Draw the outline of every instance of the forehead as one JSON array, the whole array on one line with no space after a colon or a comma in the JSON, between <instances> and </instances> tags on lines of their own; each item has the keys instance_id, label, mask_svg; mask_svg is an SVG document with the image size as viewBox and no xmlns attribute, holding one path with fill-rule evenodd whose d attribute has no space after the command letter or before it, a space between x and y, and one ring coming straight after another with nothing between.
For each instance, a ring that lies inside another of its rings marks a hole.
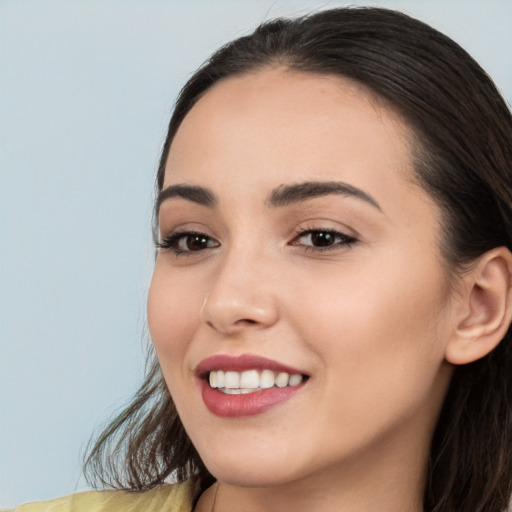
<instances>
[{"instance_id":1,"label":"forehead","mask_svg":"<svg viewBox=\"0 0 512 512\"><path fill-rule=\"evenodd\" d=\"M361 188L383 188L383 181L398 180L408 182L411 175L411 132L399 115L359 84L341 77L301 73L280 68L272 68L220 81L202 97L185 117L173 140L166 167L164 187L177 183L193 183L207 186L225 194L236 189L240 192L239 184L251 185L247 193L274 188L281 183L327 180L334 181L343 180Z\"/></svg>"}]
</instances>

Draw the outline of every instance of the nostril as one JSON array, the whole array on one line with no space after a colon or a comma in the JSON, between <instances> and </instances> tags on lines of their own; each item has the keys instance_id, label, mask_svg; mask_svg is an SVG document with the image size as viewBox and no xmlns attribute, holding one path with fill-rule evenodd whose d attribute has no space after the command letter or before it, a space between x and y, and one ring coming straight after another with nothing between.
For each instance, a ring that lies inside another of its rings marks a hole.
<instances>
[{"instance_id":1,"label":"nostril","mask_svg":"<svg viewBox=\"0 0 512 512\"><path fill-rule=\"evenodd\" d=\"M254 320L250 319L241 319L236 322L237 323L252 325L257 324L258 322Z\"/></svg>"}]
</instances>

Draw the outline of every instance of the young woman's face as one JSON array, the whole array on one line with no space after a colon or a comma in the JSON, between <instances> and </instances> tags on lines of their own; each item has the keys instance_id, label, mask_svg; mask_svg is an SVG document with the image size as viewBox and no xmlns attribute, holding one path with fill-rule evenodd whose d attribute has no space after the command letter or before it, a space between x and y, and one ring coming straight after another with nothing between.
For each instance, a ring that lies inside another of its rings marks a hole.
<instances>
[{"instance_id":1,"label":"young woman's face","mask_svg":"<svg viewBox=\"0 0 512 512\"><path fill-rule=\"evenodd\" d=\"M409 132L399 117L348 80L272 69L219 82L200 99L181 124L170 150L158 219L161 241L148 302L149 327L162 369L184 426L207 467L219 480L242 485L274 485L339 471L355 475L388 468L389 474L419 457L423 459L451 373L444 363L444 348L450 334L448 285L439 250L439 210L426 193L413 183Z\"/></svg>"}]
</instances>

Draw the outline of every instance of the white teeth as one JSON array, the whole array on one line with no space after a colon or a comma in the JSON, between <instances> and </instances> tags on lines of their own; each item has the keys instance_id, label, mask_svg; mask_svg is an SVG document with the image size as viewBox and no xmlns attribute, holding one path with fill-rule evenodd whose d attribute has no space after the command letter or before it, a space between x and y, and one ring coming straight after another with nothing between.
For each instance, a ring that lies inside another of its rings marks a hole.
<instances>
[{"instance_id":1,"label":"white teeth","mask_svg":"<svg viewBox=\"0 0 512 512\"><path fill-rule=\"evenodd\" d=\"M227 388L223 388L219 391L221 391L226 394L247 394L252 393L257 390L253 389L243 388L233 389Z\"/></svg>"},{"instance_id":2,"label":"white teeth","mask_svg":"<svg viewBox=\"0 0 512 512\"><path fill-rule=\"evenodd\" d=\"M248 370L250 371L245 371L241 373L240 378L240 388L245 388L256 389L259 387L259 383L260 379L257 370Z\"/></svg>"},{"instance_id":3,"label":"white teeth","mask_svg":"<svg viewBox=\"0 0 512 512\"><path fill-rule=\"evenodd\" d=\"M244 394L271 388L275 386L281 388L288 386L296 386L302 383L304 377L300 374L289 374L285 372L276 373L271 370L267 369L260 371L254 369L242 372L228 371L225 372L221 370L210 372L208 379L211 387L228 394Z\"/></svg>"},{"instance_id":4,"label":"white teeth","mask_svg":"<svg viewBox=\"0 0 512 512\"><path fill-rule=\"evenodd\" d=\"M229 388L239 388L240 386L240 373L232 371L227 371L225 374L224 387Z\"/></svg>"},{"instance_id":5,"label":"white teeth","mask_svg":"<svg viewBox=\"0 0 512 512\"><path fill-rule=\"evenodd\" d=\"M274 376L274 372L270 370L266 369L267 370L263 370L260 376L260 388L265 389L271 388L273 387L275 383Z\"/></svg>"},{"instance_id":6,"label":"white teeth","mask_svg":"<svg viewBox=\"0 0 512 512\"><path fill-rule=\"evenodd\" d=\"M302 382L303 378L301 374L291 374L289 380L288 385L290 386L294 386L298 385Z\"/></svg>"},{"instance_id":7,"label":"white teeth","mask_svg":"<svg viewBox=\"0 0 512 512\"><path fill-rule=\"evenodd\" d=\"M280 372L275 379L275 383L277 387L282 388L287 386L289 381L289 374L284 372Z\"/></svg>"}]
</instances>

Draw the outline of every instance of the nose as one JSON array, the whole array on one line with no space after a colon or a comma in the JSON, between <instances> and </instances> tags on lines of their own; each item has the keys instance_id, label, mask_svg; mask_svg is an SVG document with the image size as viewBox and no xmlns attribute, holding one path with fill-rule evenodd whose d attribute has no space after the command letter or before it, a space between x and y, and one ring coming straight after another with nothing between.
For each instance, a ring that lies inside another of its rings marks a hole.
<instances>
[{"instance_id":1,"label":"nose","mask_svg":"<svg viewBox=\"0 0 512 512\"><path fill-rule=\"evenodd\" d=\"M202 321L212 329L225 335L233 336L249 330L265 329L275 324L279 317L279 310L275 294L273 291L276 278L268 260L264 258L241 254L233 255L227 256L220 269L216 269L216 273L205 299L201 313Z\"/></svg>"}]
</instances>

